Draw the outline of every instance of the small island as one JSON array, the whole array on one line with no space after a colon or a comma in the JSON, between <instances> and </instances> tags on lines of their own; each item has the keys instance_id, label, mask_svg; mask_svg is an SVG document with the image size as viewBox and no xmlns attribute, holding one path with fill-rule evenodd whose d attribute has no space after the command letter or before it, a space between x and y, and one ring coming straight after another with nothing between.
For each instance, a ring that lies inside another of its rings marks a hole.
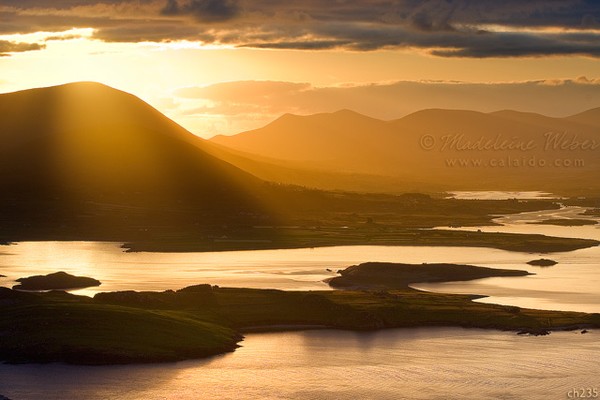
<instances>
[{"instance_id":1,"label":"small island","mask_svg":"<svg viewBox=\"0 0 600 400\"><path fill-rule=\"evenodd\" d=\"M526 271L520 270L498 269L468 265L450 264L439 263L435 264L411 264L395 263L369 262L352 266L340 271L340 276L328 280L329 285L336 288L371 289L407 289L410 284L455 281L465 281L490 277L523 276L531 274Z\"/></svg>"},{"instance_id":2,"label":"small island","mask_svg":"<svg viewBox=\"0 0 600 400\"><path fill-rule=\"evenodd\" d=\"M588 219L578 219L558 218L556 219L548 219L537 222L531 222L530 224L554 225L559 226L579 226L596 225L597 223L596 221Z\"/></svg>"},{"instance_id":3,"label":"small island","mask_svg":"<svg viewBox=\"0 0 600 400\"><path fill-rule=\"evenodd\" d=\"M527 264L534 266L547 267L556 265L558 262L554 260L541 258L543 259L530 260L532 261L527 262Z\"/></svg>"},{"instance_id":4,"label":"small island","mask_svg":"<svg viewBox=\"0 0 600 400\"><path fill-rule=\"evenodd\" d=\"M78 289L97 286L101 286L101 282L93 278L88 277L74 276L62 271L46 275L40 275L16 279L21 284L13 286L13 289L18 290L36 291L51 290L65 290Z\"/></svg>"}]
</instances>

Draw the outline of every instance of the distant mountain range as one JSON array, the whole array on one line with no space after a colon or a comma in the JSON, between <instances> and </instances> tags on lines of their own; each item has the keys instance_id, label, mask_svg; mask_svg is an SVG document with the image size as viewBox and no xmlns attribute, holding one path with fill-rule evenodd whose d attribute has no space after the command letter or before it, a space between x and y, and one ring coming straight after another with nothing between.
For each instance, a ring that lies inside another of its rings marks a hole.
<instances>
[{"instance_id":1,"label":"distant mountain range","mask_svg":"<svg viewBox=\"0 0 600 400\"><path fill-rule=\"evenodd\" d=\"M332 113L301 116L286 114L265 127L231 136L215 136L211 142L244 154L248 159L252 155L297 172L279 178L284 181L293 183L295 179L304 184L331 188L360 190L368 181L376 191L398 192L407 190L480 190L484 189L505 190L543 190L563 192L594 191L600 188L597 178L600 168L600 107L565 118L554 118L536 114L507 110L489 113L461 110L430 109L417 112L397 120L382 121L347 110ZM256 168L247 170L266 178L272 178L267 171ZM335 174L340 178L337 188Z\"/></svg>"}]
</instances>

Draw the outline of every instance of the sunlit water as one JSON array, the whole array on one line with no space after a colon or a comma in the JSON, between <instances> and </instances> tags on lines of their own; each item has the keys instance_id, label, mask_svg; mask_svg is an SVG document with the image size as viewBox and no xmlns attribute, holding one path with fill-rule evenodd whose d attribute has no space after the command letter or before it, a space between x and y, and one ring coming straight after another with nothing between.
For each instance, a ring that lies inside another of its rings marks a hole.
<instances>
[{"instance_id":1,"label":"sunlit water","mask_svg":"<svg viewBox=\"0 0 600 400\"><path fill-rule=\"evenodd\" d=\"M575 388L598 387L600 342L595 331L584 335L577 332L555 332L545 337L526 337L504 332L440 328L378 331L373 333L357 333L331 330L248 335L241 348L232 353L206 360L166 364L100 367L76 367L56 364L44 365L0 366L0 393L18 400L59 399L118 400L257 399L339 400L456 399L525 399L538 400L567 399L568 392Z\"/></svg>"},{"instance_id":2,"label":"sunlit water","mask_svg":"<svg viewBox=\"0 0 600 400\"><path fill-rule=\"evenodd\" d=\"M557 265L546 268L522 265L518 269L525 269L536 274L532 276L509 278L490 278L473 281L419 284L413 286L423 290L448 293L473 293L490 296L476 301L490 303L503 304L542 309L553 309L592 312L600 312L600 246L570 252L549 254L529 258L548 258L558 261ZM461 230L480 230L486 232L527 233L540 233L551 236L582 238L600 240L600 225L568 226L538 225L534 222L550 219L586 219L598 221L598 217L580 215L586 210L580 207L566 207L559 210L554 210L530 212L500 217L494 220L504 226L496 226L469 228L454 228ZM514 268L512 264L504 265L497 263L485 265L508 268Z\"/></svg>"},{"instance_id":3,"label":"sunlit water","mask_svg":"<svg viewBox=\"0 0 600 400\"><path fill-rule=\"evenodd\" d=\"M361 262L374 261L415 263L432 262L448 262L521 267L535 255L482 248L415 246L347 246L293 249L196 253L126 253L118 243L94 242L22 242L11 246L0 247L0 273L7 276L2 281L6 287L15 284L14 279L37 274L46 274L61 270L73 274L93 277L103 282L100 287L73 291L74 293L90 295L102 291L127 290L154 290L177 289L194 284L206 283L235 287L272 288L290 290L330 290L323 280L337 275L336 270Z\"/></svg>"}]
</instances>

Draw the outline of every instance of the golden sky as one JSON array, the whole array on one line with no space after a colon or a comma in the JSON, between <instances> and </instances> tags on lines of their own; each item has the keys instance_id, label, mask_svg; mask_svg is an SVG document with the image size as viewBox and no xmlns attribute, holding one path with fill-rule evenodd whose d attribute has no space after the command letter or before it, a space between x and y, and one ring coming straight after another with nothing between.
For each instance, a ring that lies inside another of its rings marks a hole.
<instances>
[{"instance_id":1,"label":"golden sky","mask_svg":"<svg viewBox=\"0 0 600 400\"><path fill-rule=\"evenodd\" d=\"M509 108L561 116L600 106L600 3L593 1L483 1L450 0L416 1L354 0L286 2L275 0L1 0L0 5L0 93L77 81L96 81L136 94L193 132L204 137L259 127L287 112L306 114L349 108L377 118L394 119L423 108L466 108L487 111Z\"/></svg>"}]
</instances>

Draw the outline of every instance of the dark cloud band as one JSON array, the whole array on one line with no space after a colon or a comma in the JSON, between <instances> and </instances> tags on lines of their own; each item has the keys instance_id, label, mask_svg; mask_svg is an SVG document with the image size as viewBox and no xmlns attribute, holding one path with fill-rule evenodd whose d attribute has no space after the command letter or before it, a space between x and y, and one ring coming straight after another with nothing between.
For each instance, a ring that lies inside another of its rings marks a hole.
<instances>
[{"instance_id":1,"label":"dark cloud band","mask_svg":"<svg viewBox=\"0 0 600 400\"><path fill-rule=\"evenodd\" d=\"M330 2L307 0L292 2L280 0L57 0L50 3L42 0L4 0L0 6L0 33L25 33L43 30L58 31L66 27L93 27L97 39L121 42L188 40L245 47L304 50L346 49L356 51L402 48L420 48L441 57L516 57L558 55L580 55L600 57L600 2L592 0L509 0L505 1L487 0L349 0Z\"/></svg>"},{"instance_id":2,"label":"dark cloud band","mask_svg":"<svg viewBox=\"0 0 600 400\"><path fill-rule=\"evenodd\" d=\"M191 15L201 22L220 22L230 20L234 18L239 14L240 10L236 1L232 0L193 0L181 3L177 0L167 0L165 7L160 11L164 15L172 16L183 15Z\"/></svg>"}]
</instances>

